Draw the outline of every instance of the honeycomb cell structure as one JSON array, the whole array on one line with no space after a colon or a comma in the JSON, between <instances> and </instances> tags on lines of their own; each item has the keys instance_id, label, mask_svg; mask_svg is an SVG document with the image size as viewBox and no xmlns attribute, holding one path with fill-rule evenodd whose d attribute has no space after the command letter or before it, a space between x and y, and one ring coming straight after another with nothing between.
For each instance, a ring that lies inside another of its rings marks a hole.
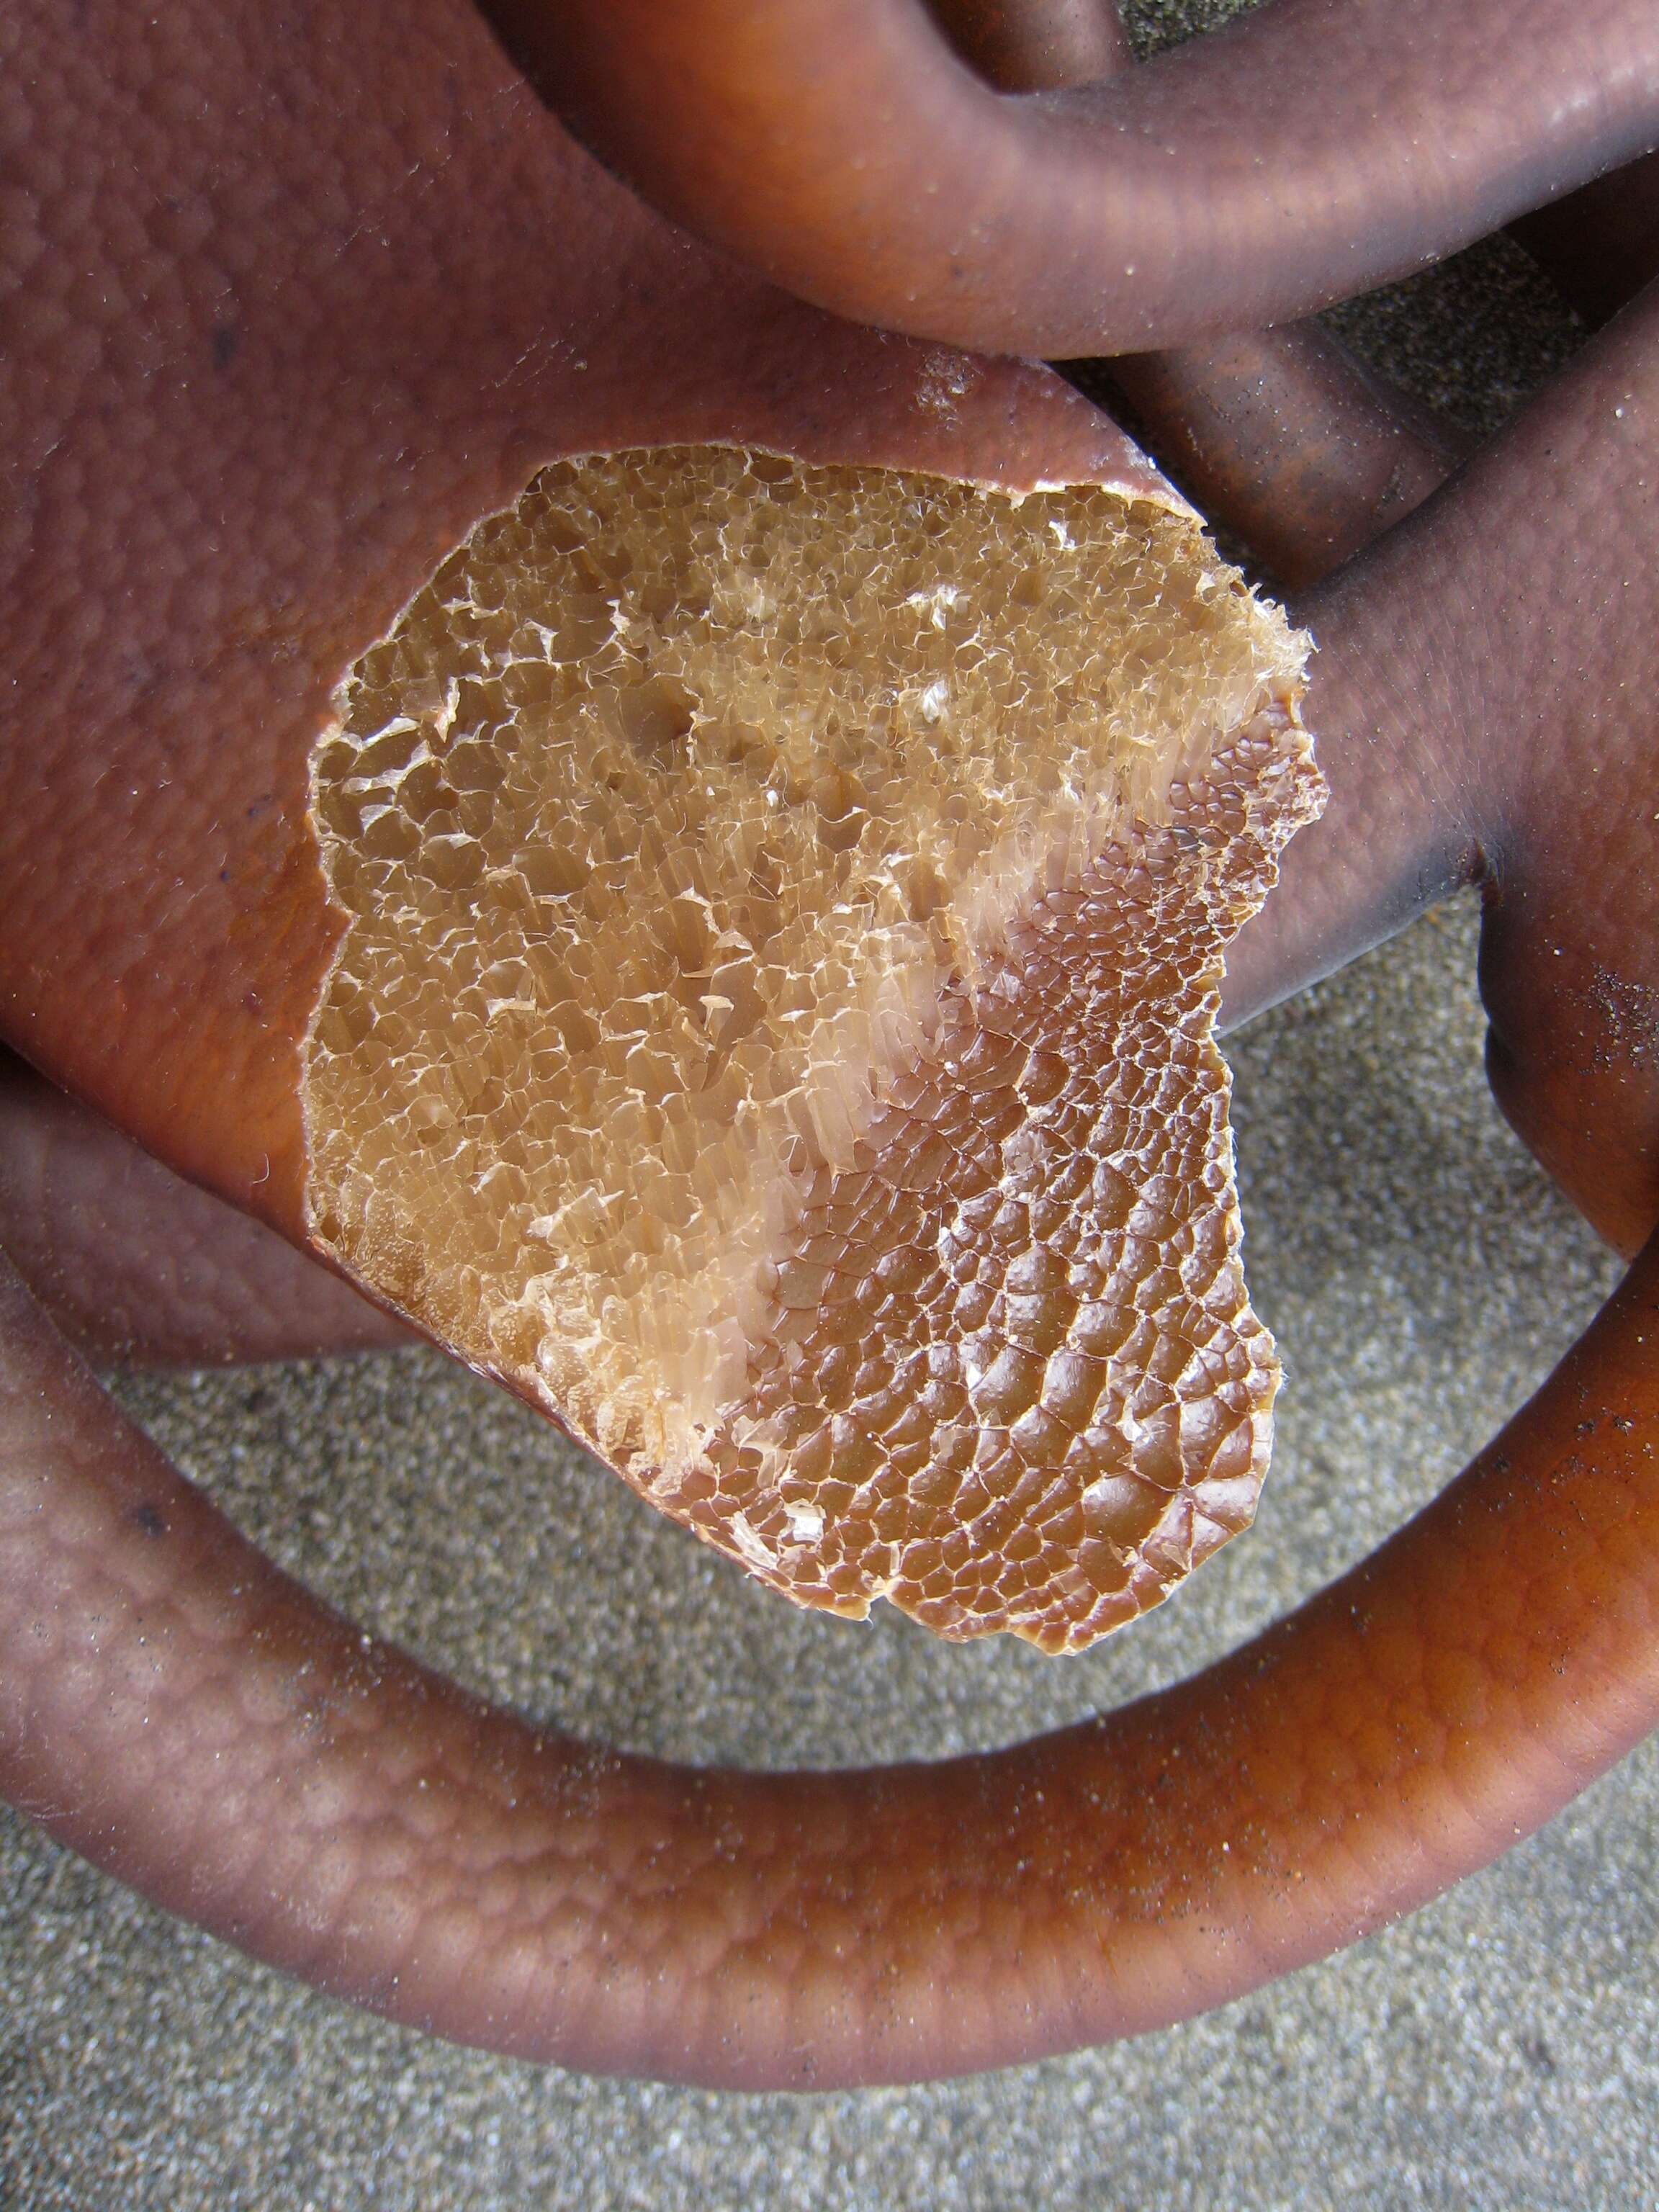
<instances>
[{"instance_id":1,"label":"honeycomb cell structure","mask_svg":"<svg viewBox=\"0 0 1659 2212\"><path fill-rule=\"evenodd\" d=\"M1284 842L1323 801L1297 708L1306 642L1222 563L1185 511L1086 485L1012 495L932 477L700 447L561 462L473 533L348 677L313 760L313 819L343 935L307 1048L307 1219L321 1249L464 1357L542 1405L658 1504L795 1600L860 1616L878 1595L951 1637L1008 1629L1050 1650L1076 1649L1146 1607L1251 1516L1268 1454L1277 1361L1243 1291L1224 1068L1211 1036L1224 943L1267 895Z\"/></svg>"}]
</instances>

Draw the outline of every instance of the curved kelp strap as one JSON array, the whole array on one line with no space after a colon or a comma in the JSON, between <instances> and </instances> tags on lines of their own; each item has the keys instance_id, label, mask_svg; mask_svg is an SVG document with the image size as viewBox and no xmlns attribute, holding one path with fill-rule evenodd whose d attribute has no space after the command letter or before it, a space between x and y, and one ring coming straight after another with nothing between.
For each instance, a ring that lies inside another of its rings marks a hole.
<instances>
[{"instance_id":1,"label":"curved kelp strap","mask_svg":"<svg viewBox=\"0 0 1659 2212\"><path fill-rule=\"evenodd\" d=\"M163 1905L334 1991L451 2038L527 2057L726 2086L820 2087L981 2069L1154 2027L1195 2013L1337 1948L1437 1893L1536 1826L1659 1719L1659 1238L1538 1395L1450 1488L1369 1561L1217 1667L1099 1720L988 1756L837 1774L702 1771L592 1749L491 1709L339 1619L255 1553L112 1407L8 1273L0 1311L0 1785L46 1827Z\"/></svg>"},{"instance_id":2,"label":"curved kelp strap","mask_svg":"<svg viewBox=\"0 0 1659 2212\"><path fill-rule=\"evenodd\" d=\"M1306 710L1332 793L1325 816L1288 849L1275 895L1230 949L1223 1009L1235 1022L1354 957L1459 881L1480 881L1485 899L1480 980L1492 1024L1488 1064L1499 1103L1540 1159L1609 1242L1632 1254L1659 1218L1659 1077L1648 1012L1659 992L1659 939L1652 922L1659 860L1653 716L1659 681L1652 558L1659 461L1659 286L1650 286L1438 493L1293 608L1319 644Z\"/></svg>"},{"instance_id":3,"label":"curved kelp strap","mask_svg":"<svg viewBox=\"0 0 1659 2212\"><path fill-rule=\"evenodd\" d=\"M1131 47L1114 0L927 0L933 18L962 58L997 88L1013 92L1057 89L1109 75L1132 59Z\"/></svg>"},{"instance_id":4,"label":"curved kelp strap","mask_svg":"<svg viewBox=\"0 0 1659 2212\"><path fill-rule=\"evenodd\" d=\"M99 1364L214 1365L385 1348L414 1341L410 1331L264 1225L179 1177L90 1109L58 1091L11 1054L0 1052L0 1239L35 1297L71 1342Z\"/></svg>"},{"instance_id":5,"label":"curved kelp strap","mask_svg":"<svg viewBox=\"0 0 1659 2212\"><path fill-rule=\"evenodd\" d=\"M917 0L487 0L483 11L535 84L595 151L661 210L803 296L860 320L987 350L1057 356L1139 350L1285 319L1405 272L1650 146L1659 94L1659 23L1643 0L1523 0L1502 10L1445 9L1436 0L1284 0L1139 68L1075 90L1000 95L975 74Z\"/></svg>"},{"instance_id":6,"label":"curved kelp strap","mask_svg":"<svg viewBox=\"0 0 1659 2212\"><path fill-rule=\"evenodd\" d=\"M1223 525L1279 585L1298 589L1317 581L1427 497L1448 474L1465 447L1456 432L1361 364L1315 321L1237 335L1214 344L1071 363L1067 374L1127 424L1210 521ZM997 90L1054 89L1108 76L1132 64L1131 50L1111 0L932 0L933 12L962 56Z\"/></svg>"}]
</instances>

